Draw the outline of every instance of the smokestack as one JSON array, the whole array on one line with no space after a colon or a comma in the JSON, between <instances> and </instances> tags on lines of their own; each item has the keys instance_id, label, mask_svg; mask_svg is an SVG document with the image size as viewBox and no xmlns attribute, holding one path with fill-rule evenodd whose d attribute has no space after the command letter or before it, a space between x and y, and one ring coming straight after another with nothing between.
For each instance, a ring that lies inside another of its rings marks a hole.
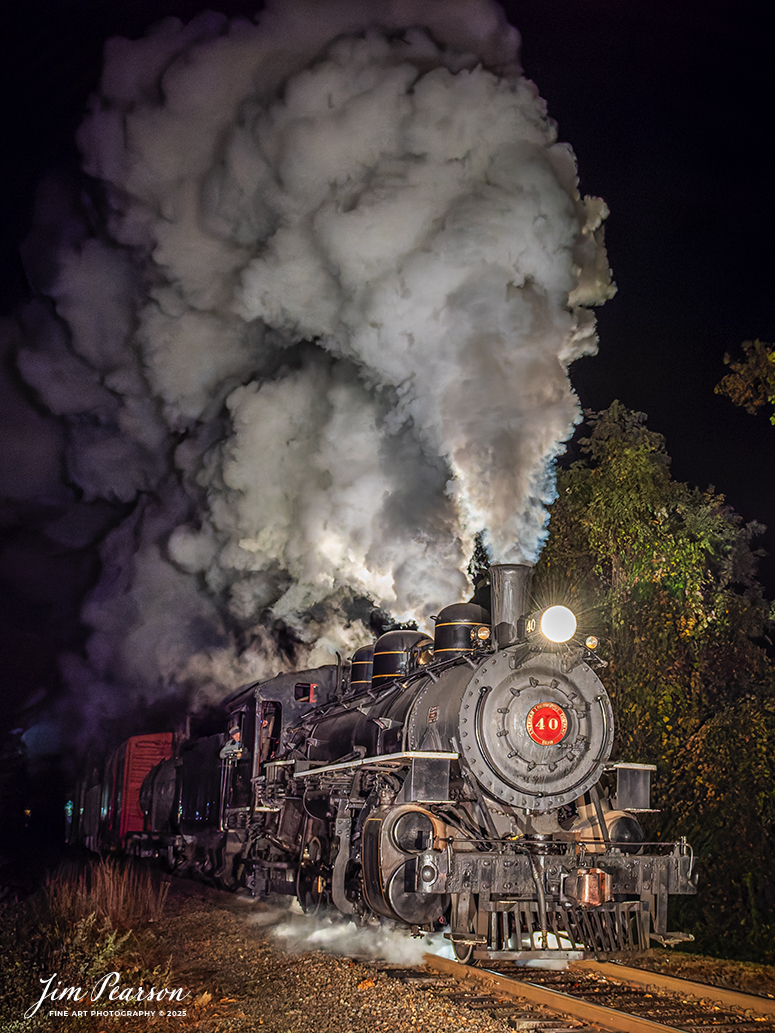
<instances>
[{"instance_id":1,"label":"smokestack","mask_svg":"<svg viewBox=\"0 0 775 1033\"><path fill-rule=\"evenodd\" d=\"M529 597L533 566L526 564L493 564L490 568L491 598L491 612L497 649L503 649L519 641L518 620L529 610Z\"/></svg>"}]
</instances>

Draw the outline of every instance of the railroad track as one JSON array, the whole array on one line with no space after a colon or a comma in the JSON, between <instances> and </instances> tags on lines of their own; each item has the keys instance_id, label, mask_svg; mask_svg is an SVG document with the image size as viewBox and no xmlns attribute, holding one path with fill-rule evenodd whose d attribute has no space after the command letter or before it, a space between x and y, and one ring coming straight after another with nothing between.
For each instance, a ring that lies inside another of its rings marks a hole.
<instances>
[{"instance_id":1,"label":"railroad track","mask_svg":"<svg viewBox=\"0 0 775 1033\"><path fill-rule=\"evenodd\" d=\"M677 1030L701 1033L775 1033L775 999L751 995L616 964L581 962L562 972L503 965L499 971L471 967L433 955L425 955L425 966L399 968L389 965L379 966L386 974L477 1011L484 1010L511 1028L534 1033L583 1033L604 1030L614 1033L673 1033Z\"/></svg>"}]
</instances>

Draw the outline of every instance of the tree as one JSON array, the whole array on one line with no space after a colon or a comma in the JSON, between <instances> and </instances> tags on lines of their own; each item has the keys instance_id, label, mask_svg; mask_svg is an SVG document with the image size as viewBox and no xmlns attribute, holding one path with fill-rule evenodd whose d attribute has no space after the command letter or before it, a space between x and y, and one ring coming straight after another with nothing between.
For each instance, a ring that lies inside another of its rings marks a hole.
<instances>
[{"instance_id":1,"label":"tree","mask_svg":"<svg viewBox=\"0 0 775 1033\"><path fill-rule=\"evenodd\" d=\"M716 393L725 395L748 412L754 415L765 406L771 406L770 422L775 424L775 346L757 340L743 342L744 359L733 362L729 354L724 355L724 362L733 370L725 376L715 388Z\"/></svg>"},{"instance_id":2,"label":"tree","mask_svg":"<svg viewBox=\"0 0 775 1033\"><path fill-rule=\"evenodd\" d=\"M700 862L699 896L680 900L677 920L692 931L702 949L729 955L730 950L753 961L775 962L775 946L773 942L775 899L775 700L772 693L752 693L711 714L688 741L682 759L671 770L667 788L671 803L671 827L686 835Z\"/></svg>"},{"instance_id":3,"label":"tree","mask_svg":"<svg viewBox=\"0 0 775 1033\"><path fill-rule=\"evenodd\" d=\"M704 947L719 949L724 934L737 937L738 951L755 952L775 925L733 928L734 908L761 898L760 873L766 869L772 805L764 818L770 768L764 761L775 746L774 671L764 649L756 642L766 627L766 607L755 576L756 555L750 546L761 526L745 525L715 490L701 491L673 479L663 437L647 429L645 416L614 403L607 411L587 415L588 436L580 442L582 459L558 474L558 496L551 509L548 539L536 570L535 589L538 596L555 597L559 587L570 585L568 602L579 613L581 634L597 634L609 666L600 673L617 712L616 753L620 759L658 764L657 791L661 834L695 836L700 844L705 887L702 901L711 904L708 922L700 928L698 913L687 912ZM756 726L767 747L747 764L736 763L733 745L745 751L745 736L737 725L724 731L744 714L750 727L758 713ZM740 797L751 801L739 842L732 850L729 830L741 822ZM716 764L720 740L729 744L724 766ZM715 787L703 796L701 784Z\"/></svg>"}]
</instances>

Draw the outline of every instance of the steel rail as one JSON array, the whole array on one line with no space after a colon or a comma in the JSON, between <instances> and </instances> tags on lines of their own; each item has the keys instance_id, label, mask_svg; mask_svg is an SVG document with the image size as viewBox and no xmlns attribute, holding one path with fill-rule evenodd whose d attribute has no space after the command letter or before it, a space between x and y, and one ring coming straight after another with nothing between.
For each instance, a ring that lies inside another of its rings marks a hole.
<instances>
[{"instance_id":1,"label":"steel rail","mask_svg":"<svg viewBox=\"0 0 775 1033\"><path fill-rule=\"evenodd\" d=\"M613 978L625 983L641 986L651 986L688 996L704 999L710 999L726 1005L770 1015L775 1015L775 999L696 982L645 969L640 969L614 963L604 963L591 960L570 961L569 968L596 972L609 978Z\"/></svg>"},{"instance_id":2,"label":"steel rail","mask_svg":"<svg viewBox=\"0 0 775 1033\"><path fill-rule=\"evenodd\" d=\"M426 954L423 960L430 969L454 977L459 980L472 980L496 988L503 993L545 1006L555 1012L572 1019L592 1024L615 1033L676 1033L676 1028L588 1002L536 984L511 978L489 970L474 968L436 955Z\"/></svg>"}]
</instances>

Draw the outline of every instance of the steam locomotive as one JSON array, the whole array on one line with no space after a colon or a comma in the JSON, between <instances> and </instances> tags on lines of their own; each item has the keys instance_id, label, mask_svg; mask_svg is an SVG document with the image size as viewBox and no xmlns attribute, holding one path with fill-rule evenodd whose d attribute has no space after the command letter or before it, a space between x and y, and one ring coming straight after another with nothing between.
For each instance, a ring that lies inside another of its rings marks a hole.
<instances>
[{"instance_id":1,"label":"steam locomotive","mask_svg":"<svg viewBox=\"0 0 775 1033\"><path fill-rule=\"evenodd\" d=\"M563 606L530 611L530 566L496 564L490 568L490 612L475 603L449 605L436 617L434 639L418 631L392 630L354 654L351 661L278 676L242 689L223 702L227 731L175 744L170 736L133 737L110 761L103 780L80 791L80 838L95 847L111 844L138 854L162 856L173 869L208 874L227 886L244 886L254 895L295 895L306 911L330 906L362 923L377 916L420 930L444 930L459 960L509 959L525 965L627 954L688 937L667 931L668 895L696 893L692 849L685 843L646 843L637 814L650 811L651 764L610 763L614 726L611 703L595 671L602 665L593 640L577 641L575 616Z\"/></svg>"}]
</instances>

